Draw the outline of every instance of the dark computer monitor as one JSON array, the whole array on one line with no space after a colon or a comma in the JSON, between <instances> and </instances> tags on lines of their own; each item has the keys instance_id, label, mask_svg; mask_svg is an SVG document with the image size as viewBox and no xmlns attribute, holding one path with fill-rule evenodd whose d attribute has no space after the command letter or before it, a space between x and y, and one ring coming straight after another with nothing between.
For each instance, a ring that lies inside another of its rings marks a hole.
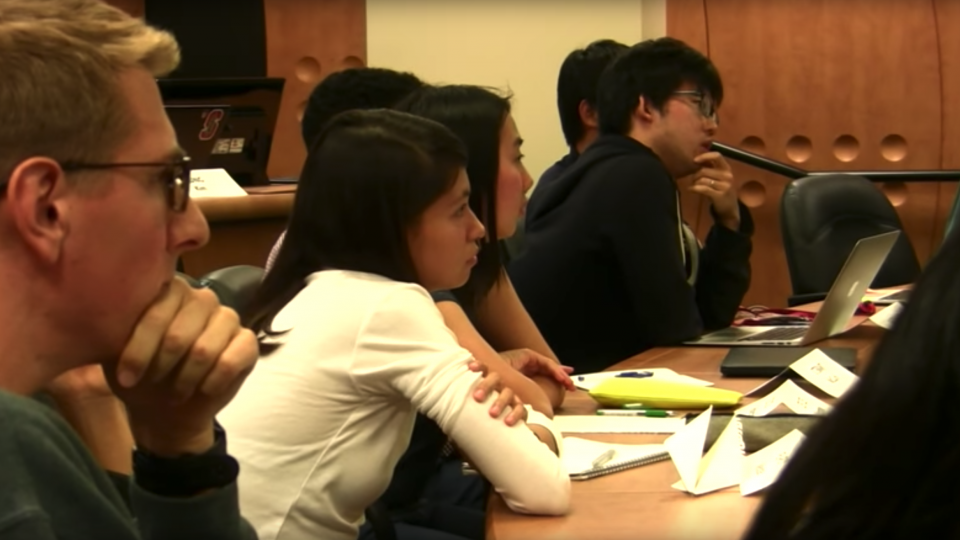
<instances>
[{"instance_id":1,"label":"dark computer monitor","mask_svg":"<svg viewBox=\"0 0 960 540\"><path fill-rule=\"evenodd\" d=\"M190 156L195 159L194 168L223 168L242 186L264 185L270 183L266 171L285 81L281 78L235 78L231 79L159 79L158 83L165 106L197 106L208 109L225 105L230 108L220 124L208 155Z\"/></svg>"}]
</instances>

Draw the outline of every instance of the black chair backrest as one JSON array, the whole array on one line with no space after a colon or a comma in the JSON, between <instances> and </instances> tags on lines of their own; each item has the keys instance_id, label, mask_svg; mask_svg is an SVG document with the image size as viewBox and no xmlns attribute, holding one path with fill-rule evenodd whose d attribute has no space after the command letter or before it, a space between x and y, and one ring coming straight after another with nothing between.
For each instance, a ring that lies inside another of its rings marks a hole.
<instances>
[{"instance_id":1,"label":"black chair backrest","mask_svg":"<svg viewBox=\"0 0 960 540\"><path fill-rule=\"evenodd\" d=\"M895 209L886 196L867 179L852 175L839 174L805 177L788 183L781 200L781 232L794 295L808 295L828 292L856 243L863 238L895 230L902 230L902 224ZM920 267L915 251L906 234L901 234L872 285L876 288L912 283L920 273Z\"/></svg>"},{"instance_id":2,"label":"black chair backrest","mask_svg":"<svg viewBox=\"0 0 960 540\"><path fill-rule=\"evenodd\" d=\"M240 313L251 300L262 280L264 275L264 269L259 267L247 265L236 265L209 272L199 280L202 285L211 289L217 296L223 305L230 307Z\"/></svg>"}]
</instances>

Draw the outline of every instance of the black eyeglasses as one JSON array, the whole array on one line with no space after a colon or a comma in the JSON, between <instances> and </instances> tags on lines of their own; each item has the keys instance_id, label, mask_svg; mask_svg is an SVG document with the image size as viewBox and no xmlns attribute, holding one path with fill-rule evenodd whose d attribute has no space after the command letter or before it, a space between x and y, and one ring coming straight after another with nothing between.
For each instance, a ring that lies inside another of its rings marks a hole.
<instances>
[{"instance_id":1,"label":"black eyeglasses","mask_svg":"<svg viewBox=\"0 0 960 540\"><path fill-rule=\"evenodd\" d=\"M62 169L66 172L84 170L99 170L132 167L162 167L160 179L166 184L168 203L171 209L176 212L182 212L186 209L190 196L190 158L185 155L171 162L114 163L102 163L64 162L60 164Z\"/></svg>"},{"instance_id":2,"label":"black eyeglasses","mask_svg":"<svg viewBox=\"0 0 960 540\"><path fill-rule=\"evenodd\" d=\"M715 105L712 99L707 98L702 92L695 90L682 90L673 92L674 95L689 96L695 98L694 104L703 118L708 119L719 126L719 120Z\"/></svg>"}]
</instances>

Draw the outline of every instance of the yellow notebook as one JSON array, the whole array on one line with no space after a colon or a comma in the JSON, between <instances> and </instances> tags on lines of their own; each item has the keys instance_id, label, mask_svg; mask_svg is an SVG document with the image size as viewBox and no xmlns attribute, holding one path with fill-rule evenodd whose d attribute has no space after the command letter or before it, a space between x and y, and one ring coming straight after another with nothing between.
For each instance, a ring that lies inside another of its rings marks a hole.
<instances>
[{"instance_id":1,"label":"yellow notebook","mask_svg":"<svg viewBox=\"0 0 960 540\"><path fill-rule=\"evenodd\" d=\"M588 392L592 398L603 406L618 407L629 404L641 404L645 407L667 409L704 409L712 405L717 408L732 407L738 404L742 397L741 393L729 390L662 381L648 378L641 379L625 377L606 379Z\"/></svg>"}]
</instances>

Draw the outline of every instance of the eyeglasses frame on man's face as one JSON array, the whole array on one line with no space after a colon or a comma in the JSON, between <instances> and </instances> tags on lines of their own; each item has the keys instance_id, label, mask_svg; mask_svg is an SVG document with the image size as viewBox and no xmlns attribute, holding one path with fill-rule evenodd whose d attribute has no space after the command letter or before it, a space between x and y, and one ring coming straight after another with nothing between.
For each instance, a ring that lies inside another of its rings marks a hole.
<instances>
[{"instance_id":1,"label":"eyeglasses frame on man's face","mask_svg":"<svg viewBox=\"0 0 960 540\"><path fill-rule=\"evenodd\" d=\"M678 96L688 96L696 98L696 101L683 101L696 108L702 118L709 120L716 125L719 126L719 117L717 113L716 107L712 99L708 98L704 93L698 90L677 90L671 94Z\"/></svg>"},{"instance_id":2,"label":"eyeglasses frame on man's face","mask_svg":"<svg viewBox=\"0 0 960 540\"><path fill-rule=\"evenodd\" d=\"M164 180L166 184L168 204L171 210L180 214L186 210L190 197L190 156L183 155L171 161L165 162L128 162L106 163L93 163L74 161L61 162L60 166L66 172L86 170L103 170L121 168L164 167Z\"/></svg>"}]
</instances>

